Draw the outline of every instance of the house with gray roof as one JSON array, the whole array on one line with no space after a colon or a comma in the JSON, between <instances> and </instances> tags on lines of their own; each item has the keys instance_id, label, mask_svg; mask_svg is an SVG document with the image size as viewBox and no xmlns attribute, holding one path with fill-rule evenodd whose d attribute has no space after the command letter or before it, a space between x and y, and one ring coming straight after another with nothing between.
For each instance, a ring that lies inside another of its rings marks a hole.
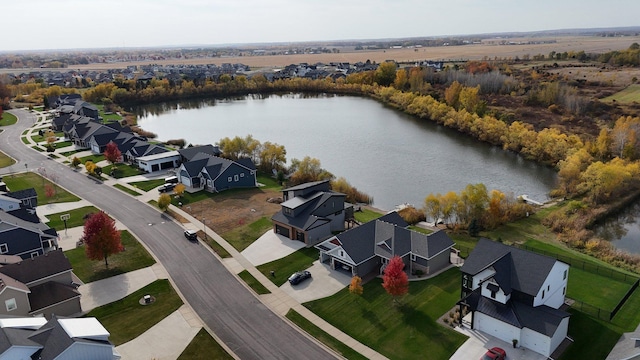
<instances>
[{"instance_id":1,"label":"house with gray roof","mask_svg":"<svg viewBox=\"0 0 640 360\"><path fill-rule=\"evenodd\" d=\"M0 266L0 314L16 316L41 315L49 317L55 314L68 316L81 313L80 294L77 289L78 281L72 271L71 263L60 249L35 258L7 264Z\"/></svg>"},{"instance_id":2,"label":"house with gray roof","mask_svg":"<svg viewBox=\"0 0 640 360\"><path fill-rule=\"evenodd\" d=\"M444 231L437 231L427 235L407 229L408 225L397 212L392 212L384 216L334 236L314 246L319 250L320 261L329 264L332 269L344 270L353 275L363 277L373 272L377 275L382 274L390 259L395 256L399 256L405 264L405 272L414 273L433 274L450 266L450 253L454 243Z\"/></svg>"},{"instance_id":3,"label":"house with gray roof","mask_svg":"<svg viewBox=\"0 0 640 360\"><path fill-rule=\"evenodd\" d=\"M510 343L516 339L518 345L549 357L567 336L570 313L563 310L568 279L569 265L553 258L502 244L488 239L481 239L461 267L462 277L462 285L460 306L469 310L469 314L463 320L463 324L496 337Z\"/></svg>"},{"instance_id":4,"label":"house with gray roof","mask_svg":"<svg viewBox=\"0 0 640 360\"><path fill-rule=\"evenodd\" d=\"M324 181L310 182L283 189L283 201L281 205L281 210L271 218L275 233L285 236L290 239L304 242L308 246L312 246L330 237L333 232L344 231L347 209L352 209L352 205L345 202L346 194L331 191L329 180Z\"/></svg>"},{"instance_id":5,"label":"house with gray roof","mask_svg":"<svg viewBox=\"0 0 640 360\"><path fill-rule=\"evenodd\" d=\"M84 318L66 318L54 315L50 320L40 317L0 317L0 359L69 360L85 359L100 360L117 360L122 358L109 339L110 334L98 320L92 317Z\"/></svg>"},{"instance_id":6,"label":"house with gray roof","mask_svg":"<svg viewBox=\"0 0 640 360\"><path fill-rule=\"evenodd\" d=\"M234 188L248 188L257 186L256 171L256 167L250 159L240 159L235 161L219 157L206 153L199 153L192 156L190 161L185 162L181 164L177 172L178 181L188 187L203 189L210 192L218 192Z\"/></svg>"},{"instance_id":7,"label":"house with gray roof","mask_svg":"<svg viewBox=\"0 0 640 360\"><path fill-rule=\"evenodd\" d=\"M42 255L57 248L58 247L57 240L58 236L56 231L45 224L40 222L33 222L24 216L13 213L21 209L17 209L9 212L0 211L0 254L17 255L25 259ZM0 200L4 196L0 195ZM13 199L19 202L21 200Z\"/></svg>"}]
</instances>

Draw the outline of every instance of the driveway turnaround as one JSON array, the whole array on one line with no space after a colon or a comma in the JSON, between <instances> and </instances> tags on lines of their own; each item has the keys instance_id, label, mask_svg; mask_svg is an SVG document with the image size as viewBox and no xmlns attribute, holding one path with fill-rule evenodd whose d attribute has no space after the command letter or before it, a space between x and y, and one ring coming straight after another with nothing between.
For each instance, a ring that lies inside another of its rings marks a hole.
<instances>
[{"instance_id":1,"label":"driveway turnaround","mask_svg":"<svg viewBox=\"0 0 640 360\"><path fill-rule=\"evenodd\" d=\"M271 230L269 230L240 253L255 266L267 263L287 256L304 247L305 247L305 243L289 239L281 235L275 233Z\"/></svg>"}]
</instances>

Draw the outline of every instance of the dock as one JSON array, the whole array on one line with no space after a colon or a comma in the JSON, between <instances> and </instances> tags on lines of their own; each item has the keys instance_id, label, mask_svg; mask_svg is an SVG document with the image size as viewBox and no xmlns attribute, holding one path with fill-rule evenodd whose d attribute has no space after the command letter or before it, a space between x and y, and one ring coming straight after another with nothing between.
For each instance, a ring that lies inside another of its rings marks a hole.
<instances>
[{"instance_id":1,"label":"dock","mask_svg":"<svg viewBox=\"0 0 640 360\"><path fill-rule=\"evenodd\" d=\"M536 205L536 206L540 206L545 205L542 203L529 198L528 195L521 195L520 198L525 202L529 204Z\"/></svg>"}]
</instances>

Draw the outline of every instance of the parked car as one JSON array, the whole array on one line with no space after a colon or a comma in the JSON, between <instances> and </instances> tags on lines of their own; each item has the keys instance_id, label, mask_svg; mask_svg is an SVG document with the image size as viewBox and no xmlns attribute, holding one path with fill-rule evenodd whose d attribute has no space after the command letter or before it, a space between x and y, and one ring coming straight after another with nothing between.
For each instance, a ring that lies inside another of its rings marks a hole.
<instances>
[{"instance_id":1,"label":"parked car","mask_svg":"<svg viewBox=\"0 0 640 360\"><path fill-rule=\"evenodd\" d=\"M185 236L188 240L193 241L197 241L197 232L194 230L185 230L184 233Z\"/></svg>"},{"instance_id":2,"label":"parked car","mask_svg":"<svg viewBox=\"0 0 640 360\"><path fill-rule=\"evenodd\" d=\"M482 356L481 360L502 360L506 359L506 352L502 348L496 347L494 347L490 349Z\"/></svg>"},{"instance_id":3,"label":"parked car","mask_svg":"<svg viewBox=\"0 0 640 360\"><path fill-rule=\"evenodd\" d=\"M161 193L163 193L171 191L175 188L176 184L166 183L165 184L159 187L158 190Z\"/></svg>"},{"instance_id":4,"label":"parked car","mask_svg":"<svg viewBox=\"0 0 640 360\"><path fill-rule=\"evenodd\" d=\"M288 278L288 280L291 285L296 285L305 280L312 277L310 272L305 270L306 271L300 271L293 274Z\"/></svg>"}]
</instances>

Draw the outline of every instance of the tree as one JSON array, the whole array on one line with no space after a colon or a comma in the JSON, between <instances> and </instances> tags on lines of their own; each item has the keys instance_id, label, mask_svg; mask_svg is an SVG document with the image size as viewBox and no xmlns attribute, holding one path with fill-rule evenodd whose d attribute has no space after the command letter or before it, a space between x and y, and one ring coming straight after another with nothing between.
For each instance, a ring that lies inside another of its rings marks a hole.
<instances>
[{"instance_id":1,"label":"tree","mask_svg":"<svg viewBox=\"0 0 640 360\"><path fill-rule=\"evenodd\" d=\"M378 67L375 72L374 79L377 84L383 86L389 86L395 81L396 77L396 64L393 62L382 62Z\"/></svg>"},{"instance_id":2,"label":"tree","mask_svg":"<svg viewBox=\"0 0 640 360\"><path fill-rule=\"evenodd\" d=\"M171 203L171 199L169 195L165 193L161 194L158 200L158 206L162 211L166 211Z\"/></svg>"},{"instance_id":3,"label":"tree","mask_svg":"<svg viewBox=\"0 0 640 360\"><path fill-rule=\"evenodd\" d=\"M403 270L405 265L401 258L396 255L388 263L384 270L382 285L388 294L390 294L393 298L394 303L397 303L399 297L408 293L408 276Z\"/></svg>"},{"instance_id":4,"label":"tree","mask_svg":"<svg viewBox=\"0 0 640 360\"><path fill-rule=\"evenodd\" d=\"M289 179L290 185L295 185L310 182L324 180L330 180L334 178L333 174L322 168L321 169L321 164L319 159L308 157L310 156L305 156L302 160L292 159L291 169L292 173Z\"/></svg>"},{"instance_id":5,"label":"tree","mask_svg":"<svg viewBox=\"0 0 640 360\"><path fill-rule=\"evenodd\" d=\"M89 160L85 162L85 168L87 172L91 175L95 174L95 173L97 166L95 163Z\"/></svg>"},{"instance_id":6,"label":"tree","mask_svg":"<svg viewBox=\"0 0 640 360\"><path fill-rule=\"evenodd\" d=\"M459 81L454 81L445 91L445 100L447 104L457 109L459 104L459 99L461 91L462 91L463 85L458 82Z\"/></svg>"},{"instance_id":7,"label":"tree","mask_svg":"<svg viewBox=\"0 0 640 360\"><path fill-rule=\"evenodd\" d=\"M72 167L76 168L80 165L81 161L78 157L74 156L71 162Z\"/></svg>"},{"instance_id":8,"label":"tree","mask_svg":"<svg viewBox=\"0 0 640 360\"><path fill-rule=\"evenodd\" d=\"M121 152L116 144L112 141L110 141L106 146L104 151L103 154L104 155L106 160L113 165L114 164L122 161L122 156Z\"/></svg>"},{"instance_id":9,"label":"tree","mask_svg":"<svg viewBox=\"0 0 640 360\"><path fill-rule=\"evenodd\" d=\"M358 276L356 275L352 277L349 287L349 292L354 295L361 296L363 293L362 279Z\"/></svg>"},{"instance_id":10,"label":"tree","mask_svg":"<svg viewBox=\"0 0 640 360\"><path fill-rule=\"evenodd\" d=\"M427 217L433 219L434 225L437 225L439 219L443 219L443 213L440 199L443 197L439 194L436 195L430 194L425 198L425 212Z\"/></svg>"},{"instance_id":11,"label":"tree","mask_svg":"<svg viewBox=\"0 0 640 360\"><path fill-rule=\"evenodd\" d=\"M54 142L57 140L55 134L52 130L47 130L47 131L44 136L45 136L46 144L47 142L46 148L48 152L53 152L55 151Z\"/></svg>"},{"instance_id":12,"label":"tree","mask_svg":"<svg viewBox=\"0 0 640 360\"><path fill-rule=\"evenodd\" d=\"M105 212L101 211L89 216L84 225L84 229L82 239L85 245L85 251L88 258L92 260L100 260L104 259L106 268L108 268L108 256L122 252L124 248L121 243L120 233L115 226L115 220L111 219Z\"/></svg>"},{"instance_id":13,"label":"tree","mask_svg":"<svg viewBox=\"0 0 640 360\"><path fill-rule=\"evenodd\" d=\"M276 143L266 142L261 146L261 150L259 154L259 158L260 160L259 165L260 169L264 172L269 173L273 170L277 171L283 169L286 163L286 150L284 146Z\"/></svg>"},{"instance_id":14,"label":"tree","mask_svg":"<svg viewBox=\"0 0 640 360\"><path fill-rule=\"evenodd\" d=\"M178 197L182 196L183 195L186 188L186 187L184 184L180 183L174 187L174 194Z\"/></svg>"},{"instance_id":15,"label":"tree","mask_svg":"<svg viewBox=\"0 0 640 360\"><path fill-rule=\"evenodd\" d=\"M407 72L403 69L402 69L396 72L396 74L395 81L394 79L393 86L397 89L403 91L407 90L408 86L409 86Z\"/></svg>"},{"instance_id":16,"label":"tree","mask_svg":"<svg viewBox=\"0 0 640 360\"><path fill-rule=\"evenodd\" d=\"M48 198L52 198L54 195L55 197L55 189L53 185L49 183L46 183L44 187L45 195Z\"/></svg>"}]
</instances>

